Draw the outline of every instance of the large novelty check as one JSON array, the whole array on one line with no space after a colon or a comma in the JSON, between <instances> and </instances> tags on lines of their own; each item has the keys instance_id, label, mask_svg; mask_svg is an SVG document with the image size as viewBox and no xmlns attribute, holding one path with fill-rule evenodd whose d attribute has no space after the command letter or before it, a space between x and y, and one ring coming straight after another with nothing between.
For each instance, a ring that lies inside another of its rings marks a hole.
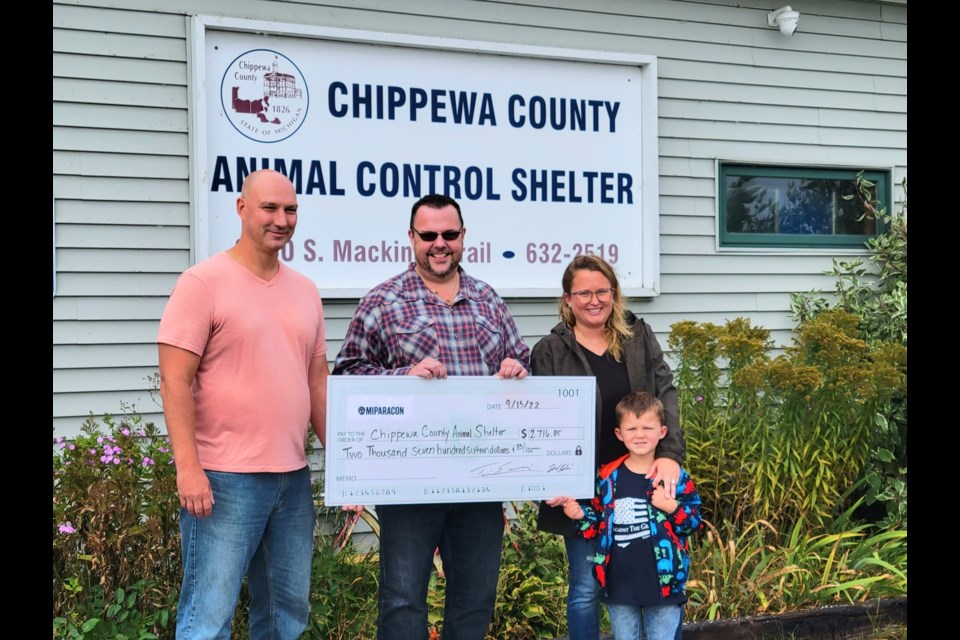
<instances>
[{"instance_id":1,"label":"large novelty check","mask_svg":"<svg viewBox=\"0 0 960 640\"><path fill-rule=\"evenodd\" d=\"M502 501L524 499L539 500L561 495L585 498L593 495L596 405L594 377L528 377L522 380L464 376L429 381L413 376L329 376L328 381L324 500L327 505Z\"/></svg>"}]
</instances>

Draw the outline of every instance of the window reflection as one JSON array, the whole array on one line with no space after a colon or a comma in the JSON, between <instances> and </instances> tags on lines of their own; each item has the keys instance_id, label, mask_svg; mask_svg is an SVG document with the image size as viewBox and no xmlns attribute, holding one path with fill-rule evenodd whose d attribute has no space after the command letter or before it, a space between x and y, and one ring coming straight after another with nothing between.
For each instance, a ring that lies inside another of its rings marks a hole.
<instances>
[{"instance_id":1,"label":"window reflection","mask_svg":"<svg viewBox=\"0 0 960 640\"><path fill-rule=\"evenodd\" d=\"M762 176L728 176L726 180L726 231L734 233L762 233L804 235L872 235L876 233L876 220L862 216L862 207L856 199L847 199L843 196L854 196L856 183L852 180L790 178Z\"/></svg>"}]
</instances>

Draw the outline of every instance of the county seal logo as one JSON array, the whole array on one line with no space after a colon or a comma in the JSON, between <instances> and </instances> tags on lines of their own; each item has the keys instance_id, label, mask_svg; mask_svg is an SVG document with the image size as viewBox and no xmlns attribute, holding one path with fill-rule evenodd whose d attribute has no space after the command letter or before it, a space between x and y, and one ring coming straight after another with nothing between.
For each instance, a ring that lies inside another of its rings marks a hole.
<instances>
[{"instance_id":1,"label":"county seal logo","mask_svg":"<svg viewBox=\"0 0 960 640\"><path fill-rule=\"evenodd\" d=\"M265 49L255 49L243 53L233 60L224 73L221 83L221 101L224 114L237 131L251 140L266 143L278 142L291 136L303 125L309 106L309 92L305 81L299 69L293 61L281 53Z\"/></svg>"}]
</instances>

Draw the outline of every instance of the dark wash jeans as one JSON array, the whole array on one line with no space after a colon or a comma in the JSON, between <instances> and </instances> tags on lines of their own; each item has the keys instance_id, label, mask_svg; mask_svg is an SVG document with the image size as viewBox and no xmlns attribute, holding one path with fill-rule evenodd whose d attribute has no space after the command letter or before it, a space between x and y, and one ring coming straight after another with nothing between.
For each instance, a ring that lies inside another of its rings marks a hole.
<instances>
[{"instance_id":1,"label":"dark wash jeans","mask_svg":"<svg viewBox=\"0 0 960 640\"><path fill-rule=\"evenodd\" d=\"M457 504L383 505L376 507L380 528L380 584L377 640L425 640L428 636L426 596L435 549L439 548L446 580L443 640L483 640L493 613L504 529L502 503L461 503Z\"/></svg>"}]
</instances>

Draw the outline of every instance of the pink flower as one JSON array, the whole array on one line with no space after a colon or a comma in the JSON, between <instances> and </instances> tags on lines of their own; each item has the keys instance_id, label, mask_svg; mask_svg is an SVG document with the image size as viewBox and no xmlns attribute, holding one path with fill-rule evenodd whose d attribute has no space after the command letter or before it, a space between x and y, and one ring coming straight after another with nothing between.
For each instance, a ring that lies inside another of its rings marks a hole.
<instances>
[{"instance_id":1,"label":"pink flower","mask_svg":"<svg viewBox=\"0 0 960 640\"><path fill-rule=\"evenodd\" d=\"M59 532L67 535L75 533L75 529L71 523L69 521L61 523L58 528Z\"/></svg>"},{"instance_id":2,"label":"pink flower","mask_svg":"<svg viewBox=\"0 0 960 640\"><path fill-rule=\"evenodd\" d=\"M698 395L696 398L696 402L699 403L703 402L704 399L702 395Z\"/></svg>"}]
</instances>

